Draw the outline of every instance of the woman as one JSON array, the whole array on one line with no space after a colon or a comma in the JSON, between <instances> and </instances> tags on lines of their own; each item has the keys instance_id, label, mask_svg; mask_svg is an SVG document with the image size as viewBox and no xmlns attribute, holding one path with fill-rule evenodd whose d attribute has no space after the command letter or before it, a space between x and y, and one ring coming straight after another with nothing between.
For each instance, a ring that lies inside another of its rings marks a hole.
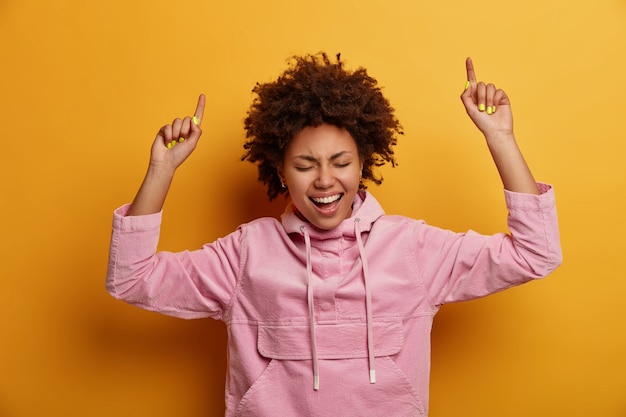
<instances>
[{"instance_id":1,"label":"woman","mask_svg":"<svg viewBox=\"0 0 626 417\"><path fill-rule=\"evenodd\" d=\"M226 322L229 337L226 416L426 416L428 412L428 382L430 366L430 331L433 318L442 304L481 297L550 273L562 262L552 187L535 181L514 139L510 102L503 90L477 81L471 59L466 60L467 83L461 98L469 116L483 134L505 188L510 234L480 235L474 232L452 233L406 217L386 215L362 181L381 182L373 168L386 162L395 164L393 148L402 130L389 103L364 69L348 71L340 60L322 54L298 57L276 81L255 86L256 97L246 119L245 159L258 164L260 180L267 184L269 199L286 192L291 200L280 221L264 217L239 227L236 231L197 250L177 253L156 252L162 207L175 171L197 146L206 98L201 95L194 116L176 120L160 129L153 144L148 172L133 202L115 211L106 289L115 297L143 308L183 318L211 317Z\"/></svg>"}]
</instances>

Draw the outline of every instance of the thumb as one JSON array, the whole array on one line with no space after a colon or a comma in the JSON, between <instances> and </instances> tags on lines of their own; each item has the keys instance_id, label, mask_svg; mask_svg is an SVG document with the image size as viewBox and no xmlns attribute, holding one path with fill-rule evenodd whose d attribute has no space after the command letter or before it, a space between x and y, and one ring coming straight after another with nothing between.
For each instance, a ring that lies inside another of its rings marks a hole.
<instances>
[{"instance_id":1,"label":"thumb","mask_svg":"<svg viewBox=\"0 0 626 417\"><path fill-rule=\"evenodd\" d=\"M465 108L467 113L471 116L477 112L478 112L478 109L476 101L474 92L475 88L475 84L467 81L465 89L460 96L460 98Z\"/></svg>"}]
</instances>

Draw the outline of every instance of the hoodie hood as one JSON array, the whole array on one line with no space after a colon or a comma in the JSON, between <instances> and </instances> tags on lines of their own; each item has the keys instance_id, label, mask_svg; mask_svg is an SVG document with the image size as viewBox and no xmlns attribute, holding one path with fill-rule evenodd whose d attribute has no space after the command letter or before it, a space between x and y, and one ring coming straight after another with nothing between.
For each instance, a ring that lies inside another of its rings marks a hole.
<instances>
[{"instance_id":1,"label":"hoodie hood","mask_svg":"<svg viewBox=\"0 0 626 417\"><path fill-rule=\"evenodd\" d=\"M375 221L384 214L383 210L376 200L368 192L362 191L355 196L353 204L351 217L341 222L336 228L329 230L321 230L300 218L295 211L294 204L289 205L282 217L282 223L288 234L296 233L304 237L306 257L307 301L309 314L311 353L313 368L313 390L319 390L320 382L317 347L315 308L314 307L313 272L311 252L314 242L347 237L356 240L362 269L365 292L367 339L367 343L370 383L374 384L376 381L372 308L371 286L369 282L368 264L366 259L364 246L361 234L370 231Z\"/></svg>"}]
</instances>

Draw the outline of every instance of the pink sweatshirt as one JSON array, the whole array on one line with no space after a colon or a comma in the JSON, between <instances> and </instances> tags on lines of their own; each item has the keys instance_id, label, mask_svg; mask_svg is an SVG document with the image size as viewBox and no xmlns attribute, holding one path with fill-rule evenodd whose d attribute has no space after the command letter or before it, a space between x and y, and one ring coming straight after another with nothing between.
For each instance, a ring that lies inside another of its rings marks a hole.
<instances>
[{"instance_id":1,"label":"pink sweatshirt","mask_svg":"<svg viewBox=\"0 0 626 417\"><path fill-rule=\"evenodd\" d=\"M542 196L505 192L510 234L483 235L473 232L455 233L426 225L424 222L400 216L387 216L371 194L360 191L355 200L352 216L332 231L321 231L302 221L289 206L280 221L265 217L241 226L234 232L198 250L177 253L157 252L161 214L133 217L125 216L127 205L115 211L106 286L112 296L142 308L182 318L211 317L225 321L228 331L228 374L226 384L226 416L250 417L301 416L427 416L430 361L430 335L433 318L442 304L481 297L550 273L562 262L553 190L541 183Z\"/></svg>"}]
</instances>

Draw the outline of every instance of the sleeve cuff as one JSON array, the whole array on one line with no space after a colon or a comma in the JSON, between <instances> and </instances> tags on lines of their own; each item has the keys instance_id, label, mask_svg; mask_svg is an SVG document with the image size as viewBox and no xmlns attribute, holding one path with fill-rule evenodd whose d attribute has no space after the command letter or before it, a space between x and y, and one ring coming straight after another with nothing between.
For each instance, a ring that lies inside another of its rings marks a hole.
<instances>
[{"instance_id":1,"label":"sleeve cuff","mask_svg":"<svg viewBox=\"0 0 626 417\"><path fill-rule=\"evenodd\" d=\"M128 216L127 214L131 204L125 204L114 211L113 224L113 229L120 231L146 231L160 228L162 217L162 211L153 214L137 216Z\"/></svg>"},{"instance_id":2,"label":"sleeve cuff","mask_svg":"<svg viewBox=\"0 0 626 417\"><path fill-rule=\"evenodd\" d=\"M506 205L510 209L517 209L541 211L545 211L552 210L555 206L555 199L553 187L548 184L538 182L537 185L541 194L538 195L514 192L504 189Z\"/></svg>"}]
</instances>

